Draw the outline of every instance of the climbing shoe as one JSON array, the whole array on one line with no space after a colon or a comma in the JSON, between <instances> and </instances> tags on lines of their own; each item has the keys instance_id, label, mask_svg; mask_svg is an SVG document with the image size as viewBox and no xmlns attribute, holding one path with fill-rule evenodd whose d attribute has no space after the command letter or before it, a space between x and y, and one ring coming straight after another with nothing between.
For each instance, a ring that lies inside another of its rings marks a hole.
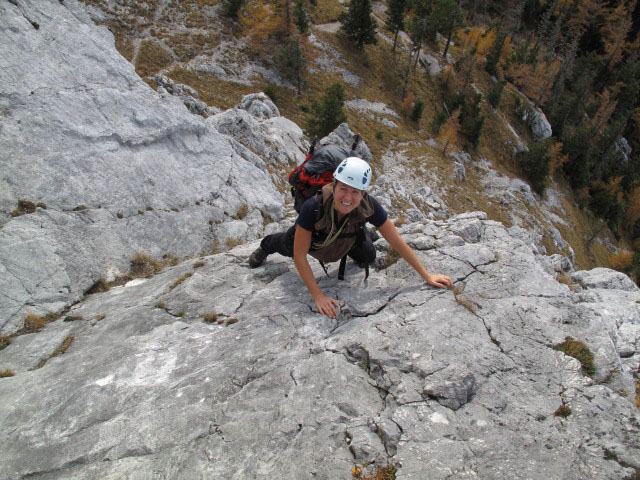
<instances>
[{"instance_id":1,"label":"climbing shoe","mask_svg":"<svg viewBox=\"0 0 640 480\"><path fill-rule=\"evenodd\" d=\"M262 265L266 259L268 254L260 247L254 251L249 258L249 264L250 268L256 268Z\"/></svg>"}]
</instances>

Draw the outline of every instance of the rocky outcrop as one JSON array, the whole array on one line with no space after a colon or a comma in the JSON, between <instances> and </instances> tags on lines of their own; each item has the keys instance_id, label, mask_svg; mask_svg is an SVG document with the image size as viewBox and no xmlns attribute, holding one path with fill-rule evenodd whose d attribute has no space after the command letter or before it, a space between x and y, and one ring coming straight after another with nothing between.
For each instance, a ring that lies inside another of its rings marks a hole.
<instances>
[{"instance_id":1,"label":"rocky outcrop","mask_svg":"<svg viewBox=\"0 0 640 480\"><path fill-rule=\"evenodd\" d=\"M265 218L280 219L285 201L273 185L267 162L284 155L289 161L304 148L301 129L275 112L269 119L243 107L205 119L188 111L178 96L157 94L138 78L130 64L115 51L113 36L103 27L95 27L77 1L24 1L0 3L0 114L2 118L0 171L0 332L15 332L26 312L56 310L77 299L100 278L111 279L129 269L129 259L139 251L158 257L168 253L181 258L261 236ZM270 137L258 155L224 132L222 119L242 115ZM18 201L34 207L19 217ZM250 97L246 102L264 102L264 98ZM277 150L286 143L285 155Z\"/></svg>"},{"instance_id":2,"label":"rocky outcrop","mask_svg":"<svg viewBox=\"0 0 640 480\"><path fill-rule=\"evenodd\" d=\"M455 292L427 287L409 266L401 261L388 265L385 240L377 240L381 268L363 282L364 272L349 262L345 282L336 280L337 266L330 266L328 278L315 261L311 264L323 290L340 301L340 313L335 321L317 314L291 260L273 254L261 268L250 270L245 261L257 243L177 265L151 278L91 296L68 313L70 321L58 320L36 334L22 335L0 353L0 369L13 369L16 376L1 379L0 400L0 460L4 478L80 479L166 476L173 478L285 478L350 479L353 464L395 465L397 479L527 478L626 479L640 468L638 442L640 414L633 404L634 375L640 362L640 292L617 289L616 271L599 272L600 281L569 286L556 282L553 264L504 227L477 212L437 221L404 225L400 231L430 270L450 274L457 284ZM595 372L586 376L579 361L554 348L568 337L584 342L594 355ZM69 336L73 340L66 352L49 359L50 354Z\"/></svg>"},{"instance_id":3,"label":"rocky outcrop","mask_svg":"<svg viewBox=\"0 0 640 480\"><path fill-rule=\"evenodd\" d=\"M531 131L534 141L538 141L543 140L552 136L552 129L550 124L542 110L530 103L529 102L529 107L523 107L521 113L522 120L526 122Z\"/></svg>"}]
</instances>

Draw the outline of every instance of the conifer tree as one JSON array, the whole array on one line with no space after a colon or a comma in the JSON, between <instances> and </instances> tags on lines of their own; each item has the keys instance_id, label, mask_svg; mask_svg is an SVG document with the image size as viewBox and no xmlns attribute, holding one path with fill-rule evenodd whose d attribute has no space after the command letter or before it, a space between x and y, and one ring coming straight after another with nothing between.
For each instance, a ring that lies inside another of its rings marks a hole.
<instances>
[{"instance_id":1,"label":"conifer tree","mask_svg":"<svg viewBox=\"0 0 640 480\"><path fill-rule=\"evenodd\" d=\"M222 0L222 11L223 15L236 19L240 10L244 4L246 0Z\"/></svg>"},{"instance_id":2,"label":"conifer tree","mask_svg":"<svg viewBox=\"0 0 640 480\"><path fill-rule=\"evenodd\" d=\"M303 82L305 69L307 61L301 46L300 38L296 36L289 38L276 53L275 58L275 62L282 74L296 85L297 91L297 95L300 95Z\"/></svg>"},{"instance_id":3,"label":"conifer tree","mask_svg":"<svg viewBox=\"0 0 640 480\"><path fill-rule=\"evenodd\" d=\"M392 51L395 51L399 31L405 28L404 19L407 8L407 0L389 0L388 7L386 12L387 16L387 20L385 24L385 27L394 34L394 41Z\"/></svg>"},{"instance_id":4,"label":"conifer tree","mask_svg":"<svg viewBox=\"0 0 640 480\"><path fill-rule=\"evenodd\" d=\"M346 93L343 86L338 82L329 88L320 103L312 102L312 117L308 123L308 129L311 134L318 137L324 137L333 131L337 126L346 121L346 116L343 110L344 102L346 98Z\"/></svg>"},{"instance_id":5,"label":"conifer tree","mask_svg":"<svg viewBox=\"0 0 640 480\"><path fill-rule=\"evenodd\" d=\"M372 11L371 0L351 0L348 11L341 14L339 20L342 25L341 30L351 41L355 42L359 49L363 48L364 44L371 44L376 43L376 22L372 15Z\"/></svg>"},{"instance_id":6,"label":"conifer tree","mask_svg":"<svg viewBox=\"0 0 640 480\"><path fill-rule=\"evenodd\" d=\"M309 33L310 21L307 9L305 4L305 0L296 0L293 13L295 19L295 23L298 28L299 32L303 35L308 35Z\"/></svg>"},{"instance_id":7,"label":"conifer tree","mask_svg":"<svg viewBox=\"0 0 640 480\"><path fill-rule=\"evenodd\" d=\"M498 25L498 31L495 40L488 53L486 59L485 70L491 75L497 77L498 73L497 66L502 54L502 52L506 38L506 34L504 34L500 31L500 27Z\"/></svg>"},{"instance_id":8,"label":"conifer tree","mask_svg":"<svg viewBox=\"0 0 640 480\"><path fill-rule=\"evenodd\" d=\"M459 7L455 0L434 0L433 11L429 18L432 25L436 25L440 32L447 35L447 42L443 53L443 57L446 58L454 29L463 23L463 18Z\"/></svg>"}]
</instances>

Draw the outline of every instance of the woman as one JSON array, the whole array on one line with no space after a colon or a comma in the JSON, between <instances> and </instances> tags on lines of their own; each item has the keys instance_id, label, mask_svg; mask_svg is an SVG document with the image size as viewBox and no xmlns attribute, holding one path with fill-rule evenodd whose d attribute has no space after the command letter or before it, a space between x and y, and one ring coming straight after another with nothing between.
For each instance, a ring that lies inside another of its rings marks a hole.
<instances>
[{"instance_id":1,"label":"woman","mask_svg":"<svg viewBox=\"0 0 640 480\"><path fill-rule=\"evenodd\" d=\"M255 268L263 263L269 254L274 253L292 257L299 274L311 294L319 312L335 319L338 303L335 299L325 296L319 287L308 261L307 253L323 262L339 261L346 253L358 263L367 265L375 260L375 249L368 235L365 241L356 241L360 224L365 221L371 223L387 241L416 271L430 285L442 288L450 288L453 284L449 277L438 274L429 274L415 253L401 237L383 207L373 198L366 193L371 179L371 167L363 160L356 157L348 157L339 165L334 174L334 183L323 187L321 201L313 197L306 201L302 207L295 225L286 232L267 236L262 240L260 248L253 252L249 260L250 267Z\"/></svg>"}]
</instances>

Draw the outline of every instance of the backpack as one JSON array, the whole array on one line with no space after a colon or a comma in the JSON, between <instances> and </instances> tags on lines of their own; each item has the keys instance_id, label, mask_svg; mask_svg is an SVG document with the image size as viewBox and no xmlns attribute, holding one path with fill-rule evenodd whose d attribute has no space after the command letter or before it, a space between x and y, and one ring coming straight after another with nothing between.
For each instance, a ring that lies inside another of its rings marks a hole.
<instances>
[{"instance_id":1,"label":"backpack","mask_svg":"<svg viewBox=\"0 0 640 480\"><path fill-rule=\"evenodd\" d=\"M354 152L360 140L360 135L356 134L350 151L345 148L337 145L326 145L315 151L316 139L313 139L309 150L303 163L290 172L288 179L289 183L292 187L291 192L294 202L295 211L299 213L303 203L308 199L315 195L325 185L333 182L333 173L342 161L346 158L354 155Z\"/></svg>"}]
</instances>

